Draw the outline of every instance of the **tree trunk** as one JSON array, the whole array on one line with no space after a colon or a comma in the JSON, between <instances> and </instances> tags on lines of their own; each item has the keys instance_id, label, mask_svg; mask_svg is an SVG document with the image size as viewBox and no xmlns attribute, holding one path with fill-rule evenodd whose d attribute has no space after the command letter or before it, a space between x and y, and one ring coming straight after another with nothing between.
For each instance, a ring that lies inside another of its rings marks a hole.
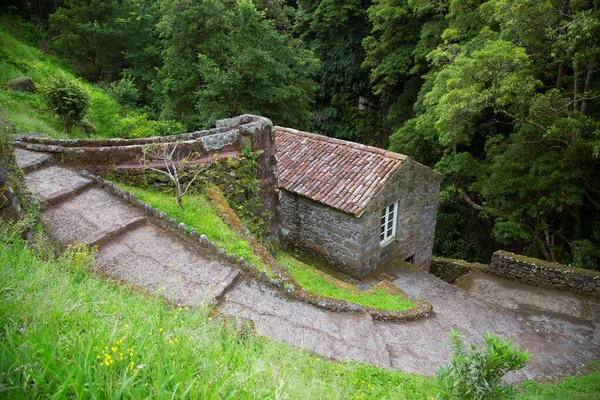
<instances>
[{"instance_id":1,"label":"tree trunk","mask_svg":"<svg viewBox=\"0 0 600 400\"><path fill-rule=\"evenodd\" d=\"M543 255L546 261L553 261L552 257L546 247L546 243L545 242L540 236L539 231L538 232L536 228L534 235L535 239L534 239L539 248Z\"/></svg>"},{"instance_id":2,"label":"tree trunk","mask_svg":"<svg viewBox=\"0 0 600 400\"><path fill-rule=\"evenodd\" d=\"M65 129L66 133L70 136L72 131L73 123L73 121L69 119L66 119L65 122Z\"/></svg>"},{"instance_id":3,"label":"tree trunk","mask_svg":"<svg viewBox=\"0 0 600 400\"><path fill-rule=\"evenodd\" d=\"M178 206L181 208L183 207L182 201L181 188L179 182L176 182L176 197Z\"/></svg>"},{"instance_id":4,"label":"tree trunk","mask_svg":"<svg viewBox=\"0 0 600 400\"><path fill-rule=\"evenodd\" d=\"M584 87L583 97L581 107L581 113L584 114L586 113L587 107L588 102L586 98L590 89L593 73L593 65L589 65L588 68L586 79Z\"/></svg>"},{"instance_id":5,"label":"tree trunk","mask_svg":"<svg viewBox=\"0 0 600 400\"><path fill-rule=\"evenodd\" d=\"M556 85L557 88L562 89L564 81L563 82L564 74L564 64L560 63L559 68Z\"/></svg>"}]
</instances>

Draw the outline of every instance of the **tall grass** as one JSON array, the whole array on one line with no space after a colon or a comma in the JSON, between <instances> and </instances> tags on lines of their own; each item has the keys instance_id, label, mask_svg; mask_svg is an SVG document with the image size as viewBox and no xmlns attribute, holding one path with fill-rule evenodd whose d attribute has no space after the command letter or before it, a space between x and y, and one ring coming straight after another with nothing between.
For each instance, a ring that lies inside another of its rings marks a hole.
<instances>
[{"instance_id":1,"label":"tall grass","mask_svg":"<svg viewBox=\"0 0 600 400\"><path fill-rule=\"evenodd\" d=\"M234 254L238 257L242 257L250 263L254 263L258 268L263 270L266 268L263 262L256 256L250 244L229 227L218 215L206 197L201 194L186 195L183 199L184 207L178 207L175 196L163 192L116 183L118 187L125 191L129 191L141 200L166 213L170 217L186 224L190 229L194 229L200 234L206 235L208 239L215 242L218 247L225 248L228 253Z\"/></svg>"},{"instance_id":2,"label":"tall grass","mask_svg":"<svg viewBox=\"0 0 600 400\"><path fill-rule=\"evenodd\" d=\"M41 52L35 48L18 40L0 27L0 84L17 77L24 76L30 76L36 85L43 84L47 78L56 75L62 75L71 80L77 79L71 72L64 68L56 58ZM37 94L27 94L19 93L8 90L1 90L0 94L7 118L15 124L20 132L37 132L56 137L64 137L64 132L58 118L45 109ZM99 88L80 80L90 94L90 108L86 117L97 128L99 137L115 137L119 135L120 123L120 107L112 97ZM75 130L75 137L82 136L82 132ZM7 19L0 18L0 24Z\"/></svg>"},{"instance_id":3,"label":"tall grass","mask_svg":"<svg viewBox=\"0 0 600 400\"><path fill-rule=\"evenodd\" d=\"M14 239L9 244L3 236L0 240L0 282L2 300L0 304L0 387L1 397L15 399L46 398L200 398L204 399L285 398L297 399L392 398L426 399L432 395L429 382L426 378L350 363L334 363L259 337L252 332L238 333L233 324L219 321L202 308L186 309L172 309L157 297L142 295L130 288L107 282L85 271L85 267L90 260L89 253L79 246L57 260L45 253L41 259L26 247L24 242Z\"/></svg>"}]
</instances>

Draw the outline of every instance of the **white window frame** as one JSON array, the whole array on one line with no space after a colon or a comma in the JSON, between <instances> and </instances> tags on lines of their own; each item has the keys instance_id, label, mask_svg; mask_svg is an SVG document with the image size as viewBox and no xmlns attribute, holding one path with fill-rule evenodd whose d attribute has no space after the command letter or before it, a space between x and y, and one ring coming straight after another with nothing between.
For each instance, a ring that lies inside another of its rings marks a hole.
<instances>
[{"instance_id":1,"label":"white window frame","mask_svg":"<svg viewBox=\"0 0 600 400\"><path fill-rule=\"evenodd\" d=\"M398 212L398 202L394 202L394 203L381 210L380 219L380 245L384 245L388 243L394 239L396 234L396 223ZM391 222L391 228L389 227Z\"/></svg>"}]
</instances>

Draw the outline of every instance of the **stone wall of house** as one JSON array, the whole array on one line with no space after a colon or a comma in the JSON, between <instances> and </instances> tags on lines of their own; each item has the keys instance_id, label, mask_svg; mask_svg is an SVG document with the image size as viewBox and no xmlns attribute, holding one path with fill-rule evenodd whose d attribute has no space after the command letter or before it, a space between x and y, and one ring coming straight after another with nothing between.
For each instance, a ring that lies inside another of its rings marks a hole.
<instances>
[{"instance_id":1,"label":"stone wall of house","mask_svg":"<svg viewBox=\"0 0 600 400\"><path fill-rule=\"evenodd\" d=\"M403 164L377 196L369 205L362 217L370 234L365 235L364 250L366 257L364 261L365 265L378 267L386 264L394 259L410 260L413 264L424 270L428 270L432 254L441 178L439 174L409 158ZM398 210L395 239L381 247L379 238L381 211L398 200Z\"/></svg>"},{"instance_id":2,"label":"stone wall of house","mask_svg":"<svg viewBox=\"0 0 600 400\"><path fill-rule=\"evenodd\" d=\"M301 196L282 189L280 195L282 218L281 240L286 247L301 250L312 256L318 257L337 267L341 270L354 276L363 276L372 271L364 263L365 255L361 240L367 231L364 225L364 220L334 209Z\"/></svg>"},{"instance_id":3,"label":"stone wall of house","mask_svg":"<svg viewBox=\"0 0 600 400\"><path fill-rule=\"evenodd\" d=\"M364 277L394 259L399 258L405 259L412 257L413 263L423 269L427 269L431 259L439 192L440 176L431 170L411 160L407 160L359 218L347 214L298 195L282 190L281 195L283 242L287 246L305 251L312 255L317 256L355 277ZM381 210L397 200L399 201L396 238L381 248L379 239Z\"/></svg>"},{"instance_id":4,"label":"stone wall of house","mask_svg":"<svg viewBox=\"0 0 600 400\"><path fill-rule=\"evenodd\" d=\"M591 270L570 267L537 259L531 258L501 250L494 253L491 260L490 272L504 278L512 279L529 285L564 290L580 294L596 296L600 297L600 272Z\"/></svg>"}]
</instances>

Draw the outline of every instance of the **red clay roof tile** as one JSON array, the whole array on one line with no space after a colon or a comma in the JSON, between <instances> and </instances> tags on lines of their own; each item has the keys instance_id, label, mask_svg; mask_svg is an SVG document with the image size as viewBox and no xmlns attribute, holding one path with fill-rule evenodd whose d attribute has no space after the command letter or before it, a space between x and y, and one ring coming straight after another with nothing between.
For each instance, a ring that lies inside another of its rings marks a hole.
<instances>
[{"instance_id":1,"label":"red clay roof tile","mask_svg":"<svg viewBox=\"0 0 600 400\"><path fill-rule=\"evenodd\" d=\"M404 155L373 147L288 128L276 127L276 137L277 155L279 162L279 187L358 217L363 213L367 206L407 157Z\"/></svg>"}]
</instances>

